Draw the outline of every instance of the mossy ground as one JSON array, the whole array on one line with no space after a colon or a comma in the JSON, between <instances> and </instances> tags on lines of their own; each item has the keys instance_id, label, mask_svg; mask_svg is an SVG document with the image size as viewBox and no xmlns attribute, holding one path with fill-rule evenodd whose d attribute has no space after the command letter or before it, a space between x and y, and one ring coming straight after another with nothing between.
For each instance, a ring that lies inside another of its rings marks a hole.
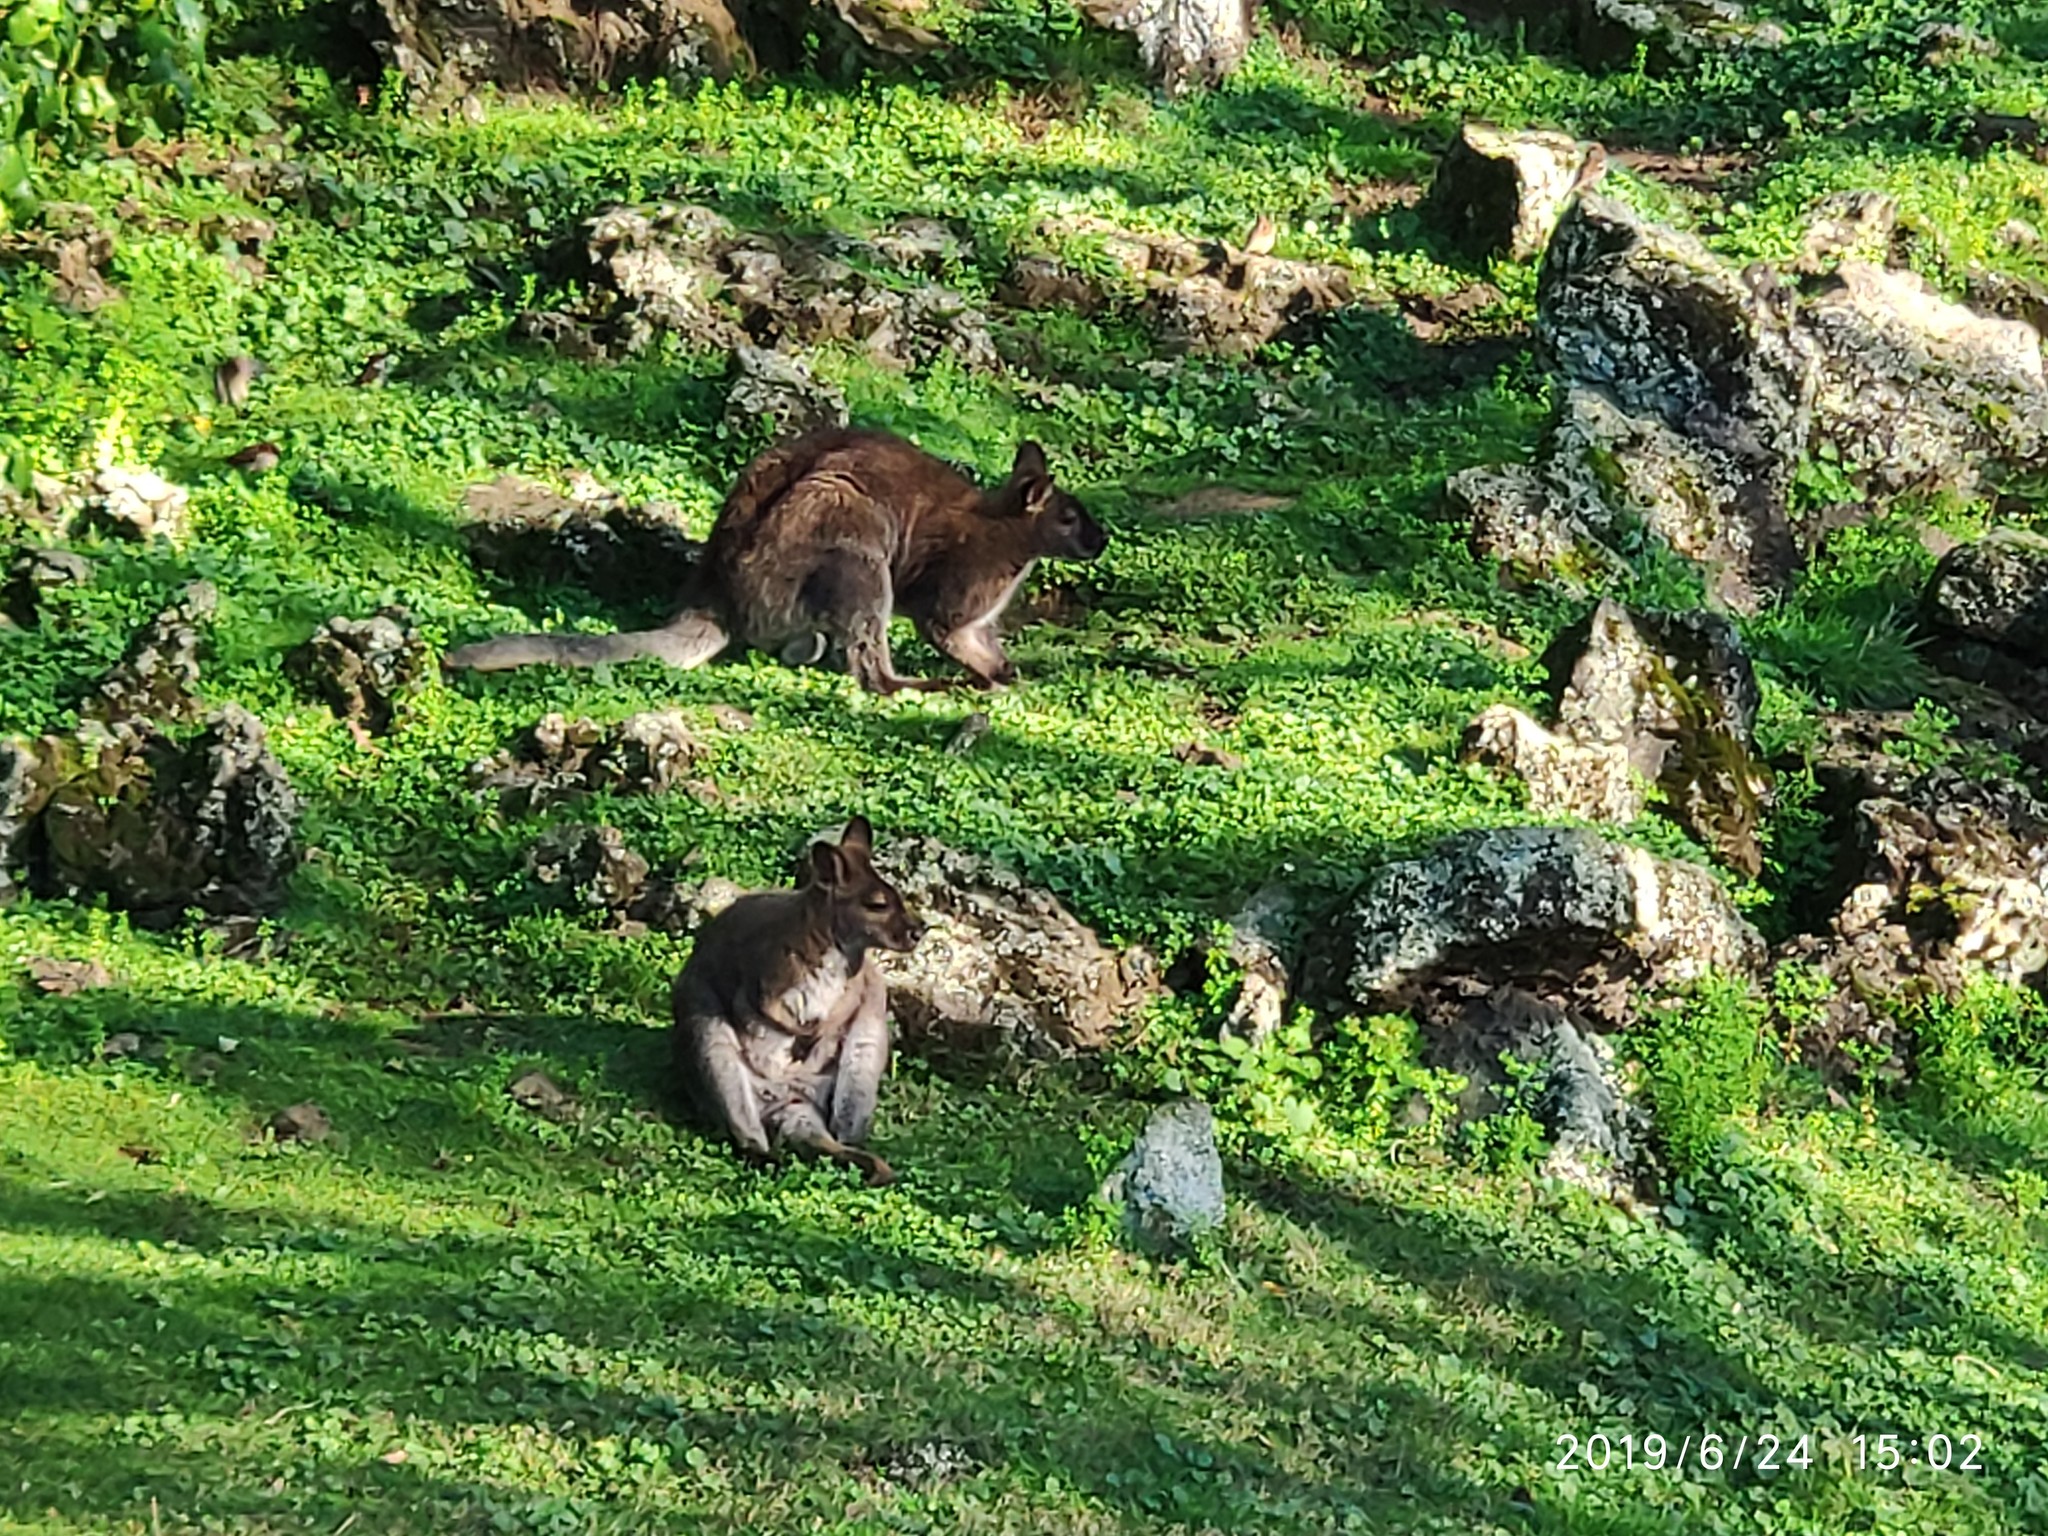
<instances>
[{"instance_id":1,"label":"mossy ground","mask_svg":"<svg viewBox=\"0 0 2048 1536\"><path fill-rule=\"evenodd\" d=\"M1620 193L1698 227L1732 256L1785 256L1821 193L1875 184L1897 194L1947 283L1978 261L2048 277L2040 254L1999 244L2008 219L2048 224L2048 168L1958 148L1967 111L2048 109L2041 21L2003 14L2004 57L1940 71L1914 66L1909 6L1781 6L1795 39L1768 67L1595 77L1428 7L1305 6L1224 91L1167 105L1061 11L962 13L975 79L736 88L584 106L492 103L479 124L369 108L285 44L216 63L183 159L91 159L51 188L118 230L118 305L74 316L28 267L0 268L0 448L59 470L111 443L192 487L198 534L182 552L86 541L99 576L0 642L0 728L54 729L135 626L195 575L221 588L204 692L257 710L306 801L307 863L260 962L57 902L28 902L3 918L3 959L99 958L111 988L0 998L0 1529L46 1531L938 1530L2015 1532L2048 1519L2048 1107L2029 1068L1986 1065L1962 1091L1842 1098L1786 1066L1683 1192L1676 1226L1408 1137L1346 1096L1412 1070L1385 1049L1345 1073L1217 1054L1207 999L1169 1009L1119 1070L988 1085L904 1060L885 1100L876 1144L907 1176L879 1193L825 1168L756 1173L657 1116L664 992L683 947L539 907L519 859L543 821L505 822L463 786L462 769L549 708L606 717L675 705L702 731L717 797L601 800L553 814L610 821L660 867L774 881L800 838L853 812L1010 861L1109 934L1174 954L1275 873L1334 889L1386 854L1524 814L1508 791L1454 761L1459 730L1483 704L1534 692L1532 652L1579 612L1570 599L1504 590L1435 507L1447 471L1525 454L1547 404L1526 337L1533 275L1448 257L1398 201L1466 110L1666 151L1724 153L1727 176L1706 189L1613 173ZM993 475L1028 433L1113 530L1104 561L1040 573L1018 688L996 698L868 699L842 679L743 659L679 676L650 665L430 683L392 736L367 749L283 678L277 657L325 618L405 602L437 645L535 618L605 626L629 619L572 590L505 590L469 566L452 523L465 484L584 468L625 494L677 500L701 530L754 441L719 434L719 360L673 351L588 367L510 341L512 314L548 295L544 246L614 199L706 199L755 228L860 230L907 213L958 219L975 242L954 282L984 298L1032 221L1061 210L1214 238L1274 215L1285 253L1347 261L1376 303L1248 366L1153 357L1135 319L1003 315L1003 378L819 358L857 413ZM1838 541L1796 594L1752 625L1774 741L1797 741L1821 704L1916 696L1906 610L1931 561L1906 512L1967 534L1990 521L1989 503L1908 508ZM1235 1215L1212 1255L1161 1269L1123 1255L1087 1194L1167 1082L1203 1087L1226 1108ZM1811 817L1790 793L1751 907L1777 922L1813 860ZM1503 297L1447 345L1416 342L1391 306L1488 280ZM1810 1468L1700 1470L1703 1432L1813 1438ZM277 223L260 283L236 272L206 221L255 213ZM1879 1469L1881 1434L1946 1436L1982 1470ZM1187 519L1160 509L1214 482L1292 498L1278 510ZM1559 1473L1559 1435L1636 1436L1636 1468ZM519 1110L504 1086L535 1065L574 1091L580 1114L559 1125ZM245 419L212 404L211 363L245 349L267 363ZM323 1104L337 1135L309 1148L250 1137L278 1107ZM303 168L261 203L229 191L229 154ZM1639 551L1639 600L1696 598L1696 579ZM258 437L284 446L278 473L246 479L218 461ZM1650 1433L1696 1445L1685 1474L1641 1466ZM994 727L969 757L942 748L971 707ZM398 355L388 388L348 387L367 354ZM163 1049L103 1062L101 1043L126 1030ZM1179 761L1190 740L1238 755L1235 770ZM2013 482L1999 516L2033 518L2034 489ZM916 1448L938 1442L961 1458L921 1477ZM1691 853L1656 820L1633 835Z\"/></svg>"}]
</instances>

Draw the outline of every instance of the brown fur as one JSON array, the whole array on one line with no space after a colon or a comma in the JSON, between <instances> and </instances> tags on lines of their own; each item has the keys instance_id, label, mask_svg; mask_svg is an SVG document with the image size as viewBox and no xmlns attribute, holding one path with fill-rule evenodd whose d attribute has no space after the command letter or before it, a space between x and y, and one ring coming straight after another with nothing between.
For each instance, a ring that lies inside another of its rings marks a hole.
<instances>
[{"instance_id":1,"label":"brown fur","mask_svg":"<svg viewBox=\"0 0 2048 1536\"><path fill-rule=\"evenodd\" d=\"M892 1182L890 1165L860 1146L868 1131L889 1055L885 985L868 952L876 947L907 952L924 933L896 890L872 868L870 825L857 816L837 844L819 842L809 852L808 877L798 889L744 895L705 925L674 988L674 1060L683 1095L707 1129L728 1136L747 1155L766 1158L776 1146L800 1146L862 1168L872 1184Z\"/></svg>"},{"instance_id":2,"label":"brown fur","mask_svg":"<svg viewBox=\"0 0 2048 1536\"><path fill-rule=\"evenodd\" d=\"M684 668L701 664L735 639L794 661L815 661L833 641L844 648L849 672L874 692L945 685L895 674L886 631L893 613L909 616L929 643L960 663L979 687L994 687L1016 678L996 630L1002 612L1040 558L1094 559L1106 545L1106 534L1079 502L1055 486L1036 443L1021 445L1007 481L986 491L905 439L884 432L839 430L812 435L760 455L740 474L712 531L693 592L678 617L659 630L601 636L509 635L459 648L446 658L450 666L493 670L542 662L577 666L647 654Z\"/></svg>"}]
</instances>

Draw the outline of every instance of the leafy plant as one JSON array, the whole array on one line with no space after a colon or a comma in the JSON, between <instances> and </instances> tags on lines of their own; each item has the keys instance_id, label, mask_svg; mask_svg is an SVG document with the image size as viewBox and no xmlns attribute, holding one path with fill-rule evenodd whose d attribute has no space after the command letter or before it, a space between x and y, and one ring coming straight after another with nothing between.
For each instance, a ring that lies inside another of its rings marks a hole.
<instances>
[{"instance_id":1,"label":"leafy plant","mask_svg":"<svg viewBox=\"0 0 2048 1536\"><path fill-rule=\"evenodd\" d=\"M1713 1164L1724 1135L1735 1118L1756 1109L1769 1066L1762 1048L1763 1007L1747 985L1739 979L1714 976L1702 980L1687 999L1652 1013L1646 1027L1629 1038L1644 1069L1644 1081L1657 1143L1670 1166L1683 1178L1704 1174Z\"/></svg>"}]
</instances>

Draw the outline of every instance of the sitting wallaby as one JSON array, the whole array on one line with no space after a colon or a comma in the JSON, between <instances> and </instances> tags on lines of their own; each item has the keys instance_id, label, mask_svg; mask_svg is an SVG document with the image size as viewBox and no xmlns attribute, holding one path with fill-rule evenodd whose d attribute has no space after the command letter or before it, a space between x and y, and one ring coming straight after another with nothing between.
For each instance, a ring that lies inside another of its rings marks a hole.
<instances>
[{"instance_id":1,"label":"sitting wallaby","mask_svg":"<svg viewBox=\"0 0 2048 1536\"><path fill-rule=\"evenodd\" d=\"M647 655L679 667L699 666L736 639L793 663L815 662L836 640L856 681L873 692L946 687L945 681L899 677L891 661L887 631L894 612L911 618L926 641L965 667L973 684L988 689L1016 679L995 626L1039 558L1095 559L1107 545L1107 534L1074 497L1055 487L1038 444L1021 444L1008 480L994 489L980 490L957 470L898 436L876 431L831 430L801 438L758 457L743 471L720 511L679 614L661 629L605 635L537 634L503 636L460 647L446 657L448 667L497 670L539 663L583 666Z\"/></svg>"},{"instance_id":2,"label":"sitting wallaby","mask_svg":"<svg viewBox=\"0 0 2048 1536\"><path fill-rule=\"evenodd\" d=\"M924 925L910 915L899 892L877 874L871 861L872 831L864 817L853 818L837 844L821 841L809 850L807 876L798 888L742 895L705 925L674 987L674 1061L684 1096L707 1130L725 1134L746 1154L764 1158L776 1145L806 1148L862 1168L870 1184L887 1184L896 1177L886 1161L862 1149L890 1054L885 982L868 953L876 948L907 952L923 937Z\"/></svg>"}]
</instances>

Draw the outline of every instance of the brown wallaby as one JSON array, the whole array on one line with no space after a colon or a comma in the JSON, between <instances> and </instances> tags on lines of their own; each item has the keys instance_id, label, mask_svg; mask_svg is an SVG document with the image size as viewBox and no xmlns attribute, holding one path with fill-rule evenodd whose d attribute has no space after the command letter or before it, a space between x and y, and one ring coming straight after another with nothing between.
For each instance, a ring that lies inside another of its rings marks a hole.
<instances>
[{"instance_id":1,"label":"brown wallaby","mask_svg":"<svg viewBox=\"0 0 2048 1536\"><path fill-rule=\"evenodd\" d=\"M948 686L944 681L898 677L891 660L887 632L892 614L903 613L932 646L961 663L978 687L995 687L1017 676L996 631L1002 613L1039 558L1094 559L1106 548L1107 534L1075 498L1055 487L1038 444L1022 443L1007 481L987 491L905 439L884 432L835 430L807 436L762 454L743 471L721 509L679 614L661 629L605 635L511 634L459 647L446 657L448 667L497 670L539 663L580 666L649 655L681 668L699 666L736 639L795 664L817 661L833 641L844 648L848 670L864 688L878 692Z\"/></svg>"},{"instance_id":2,"label":"brown wallaby","mask_svg":"<svg viewBox=\"0 0 2048 1536\"><path fill-rule=\"evenodd\" d=\"M708 1130L728 1136L744 1154L765 1158L777 1145L806 1148L862 1168L870 1185L893 1182L890 1165L863 1149L889 1056L885 982L868 954L875 948L910 951L925 932L896 889L877 874L871 861L872 831L864 817L853 818L837 844L821 841L809 850L807 876L798 888L743 895L705 924L674 987L674 1062L685 1099Z\"/></svg>"}]
</instances>

